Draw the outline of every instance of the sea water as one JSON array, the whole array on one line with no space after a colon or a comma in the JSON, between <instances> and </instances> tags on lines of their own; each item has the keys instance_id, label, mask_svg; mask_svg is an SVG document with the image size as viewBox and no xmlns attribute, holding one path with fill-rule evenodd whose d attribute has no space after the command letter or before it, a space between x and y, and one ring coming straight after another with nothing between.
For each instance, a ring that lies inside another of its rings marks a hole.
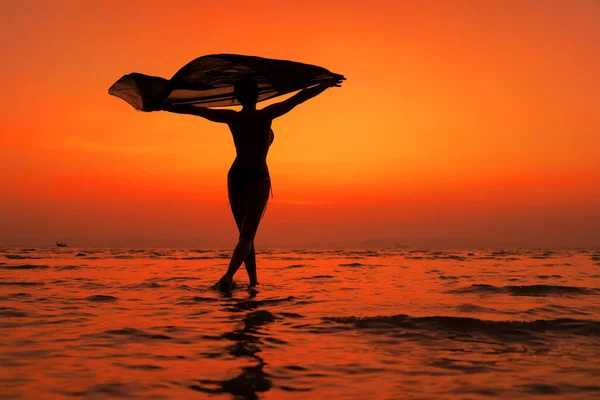
<instances>
[{"instance_id":1,"label":"sea water","mask_svg":"<svg viewBox=\"0 0 600 400\"><path fill-rule=\"evenodd\" d=\"M276 399L536 398L552 395L556 398L600 398L600 250L544 250L316 249L269 249L258 252L258 291L249 291L243 266L236 276L238 287L228 295L210 289L227 267L230 251L219 249L192 249L4 248L0 250L0 397L4 399L119 398L169 399L215 398Z\"/></svg>"}]
</instances>

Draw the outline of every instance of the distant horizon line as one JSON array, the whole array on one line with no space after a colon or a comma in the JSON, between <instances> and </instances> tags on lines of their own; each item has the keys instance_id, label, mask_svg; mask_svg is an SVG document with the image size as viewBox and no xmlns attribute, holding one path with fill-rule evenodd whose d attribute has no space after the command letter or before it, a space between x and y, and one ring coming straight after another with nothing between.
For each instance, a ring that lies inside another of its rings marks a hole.
<instances>
[{"instance_id":1,"label":"distant horizon line","mask_svg":"<svg viewBox=\"0 0 600 400\"><path fill-rule=\"evenodd\" d=\"M383 250L387 249L404 250L430 250L434 249L445 250L528 250L600 250L600 244L596 246L537 246L533 245L511 246L443 246L369 246L351 245L343 246L339 245L325 246L292 246L288 245L272 246L261 246L256 253L260 253L262 249L361 249L376 249ZM96 245L68 246L45 245L41 246L31 245L0 245L0 249L11 248L29 249L32 251L38 249L119 249L177 249L188 250L198 249L205 250L212 249L220 251L232 251L231 247L226 245L218 246L156 246L124 245Z\"/></svg>"}]
</instances>

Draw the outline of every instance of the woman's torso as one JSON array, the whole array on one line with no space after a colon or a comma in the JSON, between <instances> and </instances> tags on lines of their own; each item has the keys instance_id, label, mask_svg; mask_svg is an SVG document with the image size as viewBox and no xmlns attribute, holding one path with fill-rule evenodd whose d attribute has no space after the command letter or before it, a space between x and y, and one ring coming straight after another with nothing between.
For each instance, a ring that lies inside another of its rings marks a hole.
<instances>
[{"instance_id":1,"label":"woman's torso","mask_svg":"<svg viewBox=\"0 0 600 400\"><path fill-rule=\"evenodd\" d=\"M267 154L274 137L271 127L272 120L266 117L259 110L239 111L233 121L229 123L229 127L232 134L236 150L236 157L232 166L261 169L262 170L268 171L266 160Z\"/></svg>"}]
</instances>

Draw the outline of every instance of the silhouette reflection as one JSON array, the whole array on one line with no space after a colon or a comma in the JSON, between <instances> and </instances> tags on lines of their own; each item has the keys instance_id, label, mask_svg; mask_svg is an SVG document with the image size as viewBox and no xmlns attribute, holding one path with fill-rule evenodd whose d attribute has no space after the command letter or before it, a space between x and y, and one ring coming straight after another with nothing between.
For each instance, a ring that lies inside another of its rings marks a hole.
<instances>
[{"instance_id":1,"label":"silhouette reflection","mask_svg":"<svg viewBox=\"0 0 600 400\"><path fill-rule=\"evenodd\" d=\"M268 338L268 331L263 328L279 318L267 310L258 308L264 306L264 302L252 300L256 296L253 292L247 300L233 299L229 296L224 296L225 304L224 310L237 315L241 312L246 312L242 320L243 326L230 332L222 333L222 337L233 342L227 349L232 356L249 360L256 361L255 365L243 367L241 373L236 377L225 380L199 380L199 385L191 385L190 389L206 393L218 394L223 393L229 393L239 398L248 399L258 399L258 393L265 392L271 389L272 384L270 375L264 371L266 361L259 355L264 340Z\"/></svg>"}]
</instances>

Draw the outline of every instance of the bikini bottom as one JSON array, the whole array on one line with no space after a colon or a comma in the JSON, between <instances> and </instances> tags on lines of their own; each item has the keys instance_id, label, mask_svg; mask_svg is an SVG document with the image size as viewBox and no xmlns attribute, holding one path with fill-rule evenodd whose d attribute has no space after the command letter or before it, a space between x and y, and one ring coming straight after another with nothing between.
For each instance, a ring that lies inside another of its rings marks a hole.
<instances>
[{"instance_id":1,"label":"bikini bottom","mask_svg":"<svg viewBox=\"0 0 600 400\"><path fill-rule=\"evenodd\" d=\"M246 189L247 185L255 183L265 178L270 178L268 170L257 168L234 166L232 166L228 173L228 181L235 189L237 193L243 196ZM263 210L261 218L263 217L266 211L267 205L265 202L265 207ZM271 197L273 197L273 192L271 184L269 182Z\"/></svg>"},{"instance_id":2,"label":"bikini bottom","mask_svg":"<svg viewBox=\"0 0 600 400\"><path fill-rule=\"evenodd\" d=\"M238 193L243 193L247 185L255 183L266 177L270 177L268 170L257 168L244 167L236 166L232 166L228 173L228 181L231 183Z\"/></svg>"}]
</instances>

